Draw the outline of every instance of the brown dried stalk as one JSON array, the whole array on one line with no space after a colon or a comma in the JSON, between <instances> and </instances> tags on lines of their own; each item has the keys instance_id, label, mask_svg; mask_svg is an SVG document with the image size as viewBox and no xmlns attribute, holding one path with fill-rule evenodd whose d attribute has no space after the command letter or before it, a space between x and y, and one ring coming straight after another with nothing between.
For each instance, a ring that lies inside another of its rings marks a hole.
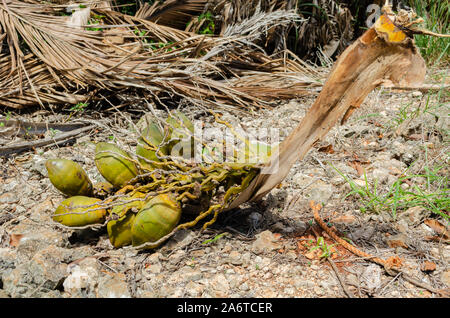
<instances>
[{"instance_id":1,"label":"brown dried stalk","mask_svg":"<svg viewBox=\"0 0 450 318\"><path fill-rule=\"evenodd\" d=\"M270 191L284 179L295 162L302 159L315 142L319 140L338 122L340 118L347 119L355 109L359 107L370 92L387 80L397 85L405 86L414 86L423 82L426 70L424 61L414 44L413 39L406 36L405 40L401 42L388 42L382 32L373 27L367 31L354 43L346 49L337 61L320 94L301 122L287 138L280 145L276 162L255 178L251 184L229 208L234 208L245 202L258 200Z\"/></svg>"}]
</instances>

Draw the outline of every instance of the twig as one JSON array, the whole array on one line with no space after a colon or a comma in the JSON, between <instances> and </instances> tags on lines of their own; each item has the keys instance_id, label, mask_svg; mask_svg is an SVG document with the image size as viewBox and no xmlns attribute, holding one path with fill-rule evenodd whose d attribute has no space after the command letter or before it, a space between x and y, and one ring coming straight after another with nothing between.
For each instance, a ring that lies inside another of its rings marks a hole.
<instances>
[{"instance_id":1,"label":"twig","mask_svg":"<svg viewBox=\"0 0 450 318\"><path fill-rule=\"evenodd\" d=\"M380 294L381 295L382 295L384 290L396 280L397 280L397 279L401 274L402 273L397 273L399 274L395 275L393 279L391 280L381 289Z\"/></svg>"},{"instance_id":2,"label":"twig","mask_svg":"<svg viewBox=\"0 0 450 318\"><path fill-rule=\"evenodd\" d=\"M80 128L69 132L63 133L59 135L52 138L47 138L39 140L32 141L26 142L21 142L3 147L0 147L0 156L6 156L12 153L17 153L29 149L36 147L40 147L48 145L55 143L59 144L65 142L78 135L94 128L96 126L88 126L86 127Z\"/></svg>"},{"instance_id":3,"label":"twig","mask_svg":"<svg viewBox=\"0 0 450 318\"><path fill-rule=\"evenodd\" d=\"M425 86L420 86L416 87L412 86L399 86L385 87L387 88L399 90L415 91L426 92L433 90L448 90L450 87L450 85L423 85Z\"/></svg>"},{"instance_id":4,"label":"twig","mask_svg":"<svg viewBox=\"0 0 450 318\"><path fill-rule=\"evenodd\" d=\"M334 262L329 258L327 258L327 260L330 264L334 271L339 281L344 292L347 296L349 298L353 298L355 297L351 294L346 285L345 282L341 276L338 271L338 269Z\"/></svg>"},{"instance_id":5,"label":"twig","mask_svg":"<svg viewBox=\"0 0 450 318\"><path fill-rule=\"evenodd\" d=\"M396 277L399 274L401 274L403 278L412 284L417 286L428 290L433 293L438 294L445 297L449 297L449 293L444 290L438 290L427 284L419 281L411 277L397 268L394 268L388 264L385 260L377 257L372 257L368 254L358 249L346 241L341 238L331 229L330 229L320 217L318 212L321 208L320 204L315 205L314 201L310 201L310 206L313 211L315 220L324 231L331 237L345 248L358 256L363 257L371 257L370 260L375 263L382 266L385 270L388 275Z\"/></svg>"}]
</instances>

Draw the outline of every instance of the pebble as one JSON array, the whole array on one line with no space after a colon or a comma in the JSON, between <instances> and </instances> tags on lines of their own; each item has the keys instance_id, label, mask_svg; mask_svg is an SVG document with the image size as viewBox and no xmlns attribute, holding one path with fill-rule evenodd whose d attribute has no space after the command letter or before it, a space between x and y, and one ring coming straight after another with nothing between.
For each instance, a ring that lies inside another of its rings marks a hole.
<instances>
[{"instance_id":1,"label":"pebble","mask_svg":"<svg viewBox=\"0 0 450 318\"><path fill-rule=\"evenodd\" d=\"M441 281L445 284L450 287L450 270L445 270L445 272L444 270L440 276Z\"/></svg>"},{"instance_id":2,"label":"pebble","mask_svg":"<svg viewBox=\"0 0 450 318\"><path fill-rule=\"evenodd\" d=\"M304 193L308 200L312 200L319 203L327 203L330 199L334 193L334 187L330 184L324 182L320 180L317 180L314 184L309 187Z\"/></svg>"},{"instance_id":3,"label":"pebble","mask_svg":"<svg viewBox=\"0 0 450 318\"><path fill-rule=\"evenodd\" d=\"M367 289L372 290L374 290L380 286L381 282L381 270L379 266L375 264L370 264L370 265L366 267L365 271L362 273L361 278L361 282L365 285Z\"/></svg>"},{"instance_id":4,"label":"pebble","mask_svg":"<svg viewBox=\"0 0 450 318\"><path fill-rule=\"evenodd\" d=\"M105 298L132 298L128 290L128 286L125 275L120 273L107 273L107 275L103 275L99 280L96 297Z\"/></svg>"},{"instance_id":5,"label":"pebble","mask_svg":"<svg viewBox=\"0 0 450 318\"><path fill-rule=\"evenodd\" d=\"M256 235L256 239L253 243L251 249L255 254L260 254L266 252L270 252L277 249L281 248L281 244L279 242L278 238L271 232L267 230Z\"/></svg>"},{"instance_id":6,"label":"pebble","mask_svg":"<svg viewBox=\"0 0 450 318\"><path fill-rule=\"evenodd\" d=\"M407 240L407 236L404 234L399 234L395 235L389 236L386 238L386 242L389 247L394 248L401 247L407 249L408 247Z\"/></svg>"},{"instance_id":7,"label":"pebble","mask_svg":"<svg viewBox=\"0 0 450 318\"><path fill-rule=\"evenodd\" d=\"M64 291L71 297L92 297L95 293L95 288L98 283L98 278L100 274L100 270L98 262L93 258L87 258L77 263L68 266L67 271L68 276L66 278L63 283Z\"/></svg>"}]
</instances>

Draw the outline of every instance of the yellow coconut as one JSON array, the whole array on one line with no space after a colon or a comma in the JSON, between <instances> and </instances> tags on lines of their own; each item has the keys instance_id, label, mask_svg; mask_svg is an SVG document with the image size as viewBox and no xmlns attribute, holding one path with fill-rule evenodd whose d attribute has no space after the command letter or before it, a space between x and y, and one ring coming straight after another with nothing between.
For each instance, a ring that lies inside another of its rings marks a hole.
<instances>
[{"instance_id":1,"label":"yellow coconut","mask_svg":"<svg viewBox=\"0 0 450 318\"><path fill-rule=\"evenodd\" d=\"M54 221L70 227L78 227L93 224L100 224L104 222L107 211L99 205L95 204L101 202L100 199L84 196L73 196L63 201L57 208L52 217Z\"/></svg>"}]
</instances>

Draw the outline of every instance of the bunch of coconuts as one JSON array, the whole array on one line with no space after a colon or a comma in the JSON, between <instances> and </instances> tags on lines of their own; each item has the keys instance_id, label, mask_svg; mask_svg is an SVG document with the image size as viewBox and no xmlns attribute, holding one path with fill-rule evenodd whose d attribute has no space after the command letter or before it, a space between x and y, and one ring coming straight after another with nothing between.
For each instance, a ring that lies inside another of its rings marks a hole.
<instances>
[{"instance_id":1,"label":"bunch of coconuts","mask_svg":"<svg viewBox=\"0 0 450 318\"><path fill-rule=\"evenodd\" d=\"M98 170L107 182L100 182L94 185L80 165L72 160L64 159L50 159L45 163L51 183L68 198L61 202L52 216L53 221L70 228L80 228L106 225L110 242L116 248L129 245L137 247L152 248L157 247L163 239L179 228L193 226L200 220L214 213L214 217L206 225L212 224L219 213L231 199L246 187L259 170L256 164L224 163L200 164L187 160L181 160L170 155L172 148L184 143L188 145L185 149L193 149L193 137L194 127L187 117L180 112L171 115L162 126L160 122L151 122L141 134L134 154L124 151L113 143L100 142L96 144L95 155L95 163ZM195 220L178 226L183 211L192 210L192 206L197 208ZM208 155L212 152L206 146L201 152Z\"/></svg>"}]
</instances>

